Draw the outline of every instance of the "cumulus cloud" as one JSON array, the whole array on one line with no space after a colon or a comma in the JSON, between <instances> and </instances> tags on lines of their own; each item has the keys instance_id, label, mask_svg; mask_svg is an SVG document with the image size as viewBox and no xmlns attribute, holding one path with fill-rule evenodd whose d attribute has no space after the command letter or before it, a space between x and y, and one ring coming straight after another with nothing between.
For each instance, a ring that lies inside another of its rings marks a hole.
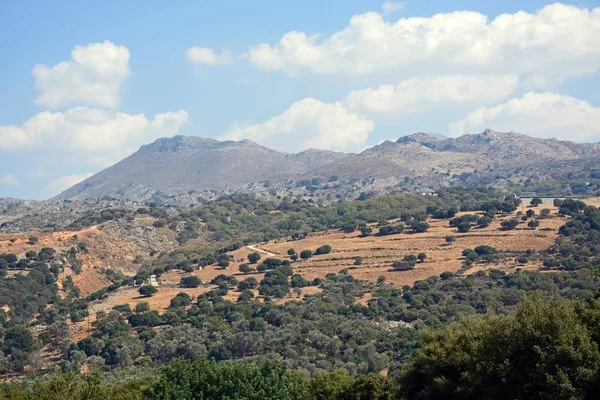
<instances>
[{"instance_id":1,"label":"cumulus cloud","mask_svg":"<svg viewBox=\"0 0 600 400\"><path fill-rule=\"evenodd\" d=\"M385 13L393 13L401 10L405 7L405 3L399 2L390 1L386 1L382 4L382 8Z\"/></svg>"},{"instance_id":2,"label":"cumulus cloud","mask_svg":"<svg viewBox=\"0 0 600 400\"><path fill-rule=\"evenodd\" d=\"M15 175L9 174L5 174L7 175L0 176L0 184L11 186L15 186L19 185L19 181L17 177Z\"/></svg>"},{"instance_id":3,"label":"cumulus cloud","mask_svg":"<svg viewBox=\"0 0 600 400\"><path fill-rule=\"evenodd\" d=\"M521 11L511 14L501 14L490 21L487 16L478 12L464 11L437 14L427 18L419 17L403 18L393 22L385 21L380 13L370 12L352 17L348 26L331 36L311 35L303 32L293 31L286 34L275 44L262 43L249 48L247 55L249 62L263 69L285 71L289 73L306 72L318 74L361 76L393 71L398 76L430 75L436 71L465 74L477 73L499 75L519 75L532 86L547 85L564 78L598 71L600 59L600 8L590 9L556 3L544 7L533 13Z\"/></svg>"},{"instance_id":4,"label":"cumulus cloud","mask_svg":"<svg viewBox=\"0 0 600 400\"><path fill-rule=\"evenodd\" d=\"M366 118L348 111L341 103L328 103L312 98L305 98L293 104L279 115L263 123L243 126L233 126L224 134L224 138L232 140L250 139L258 142L266 146L292 152L296 152L309 148L314 148L347 151L352 151L360 149L367 143L368 137L374 128L374 123Z\"/></svg>"},{"instance_id":5,"label":"cumulus cloud","mask_svg":"<svg viewBox=\"0 0 600 400\"><path fill-rule=\"evenodd\" d=\"M400 115L417 112L422 112L433 107L451 104L464 104L474 103L478 105L502 100L509 96L516 88L519 82L517 75L508 75L488 76L446 75L434 77L417 77L405 80L396 85L384 85L353 91L344 99L344 104L352 109L373 114L379 114L392 113Z\"/></svg>"},{"instance_id":6,"label":"cumulus cloud","mask_svg":"<svg viewBox=\"0 0 600 400\"><path fill-rule=\"evenodd\" d=\"M186 50L186 55L189 61L195 64L200 65L226 65L231 64L232 60L232 53L228 50L223 50L219 52L214 50L210 48L196 47L191 47Z\"/></svg>"},{"instance_id":7,"label":"cumulus cloud","mask_svg":"<svg viewBox=\"0 0 600 400\"><path fill-rule=\"evenodd\" d=\"M74 158L80 158L87 162L105 166L126 156L137 149L141 145L161 137L172 136L178 132L181 127L189 121L187 112L183 110L158 114L150 120L143 114L130 114L85 107L76 107L63 112L42 112L35 115L21 125L0 126L0 150L20 150L42 148L49 145L63 149Z\"/></svg>"},{"instance_id":8,"label":"cumulus cloud","mask_svg":"<svg viewBox=\"0 0 600 400\"><path fill-rule=\"evenodd\" d=\"M107 40L101 43L94 43L83 46L76 46L71 53L71 60L62 62L52 66L41 64L36 65L32 72L39 95L35 100L36 104L54 109L76 104L83 104L109 108L117 108L120 102L120 93L125 82L131 74L129 63L130 55L129 51L126 47L116 45Z\"/></svg>"},{"instance_id":9,"label":"cumulus cloud","mask_svg":"<svg viewBox=\"0 0 600 400\"><path fill-rule=\"evenodd\" d=\"M42 199L48 199L53 197L59 194L65 190L78 183L79 183L93 175L92 173L87 173L83 174L76 174L63 177L54 180L50 182L42 189L41 193Z\"/></svg>"},{"instance_id":10,"label":"cumulus cloud","mask_svg":"<svg viewBox=\"0 0 600 400\"><path fill-rule=\"evenodd\" d=\"M600 140L600 108L596 107L585 101L568 96L549 92L538 93L528 92L521 97L512 99L493 107L482 107L470 113L463 119L448 125L452 136L457 136L467 133L479 132L488 127L501 131L515 131L537 137L554 137L558 139L585 142L594 142Z\"/></svg>"}]
</instances>

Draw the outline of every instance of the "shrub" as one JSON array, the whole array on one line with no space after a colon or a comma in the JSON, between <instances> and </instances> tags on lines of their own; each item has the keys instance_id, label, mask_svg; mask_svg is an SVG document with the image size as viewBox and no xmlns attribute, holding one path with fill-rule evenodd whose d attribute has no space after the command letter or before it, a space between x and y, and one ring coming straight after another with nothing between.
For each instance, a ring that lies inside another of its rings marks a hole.
<instances>
[{"instance_id":1,"label":"shrub","mask_svg":"<svg viewBox=\"0 0 600 400\"><path fill-rule=\"evenodd\" d=\"M193 276L186 276L181 278L180 283L181 287L188 288L195 288L200 286L202 282L200 278L196 276L192 275Z\"/></svg>"},{"instance_id":2,"label":"shrub","mask_svg":"<svg viewBox=\"0 0 600 400\"><path fill-rule=\"evenodd\" d=\"M462 233L466 233L467 232L471 229L471 224L468 222L464 221L460 223L457 228L458 232Z\"/></svg>"},{"instance_id":3,"label":"shrub","mask_svg":"<svg viewBox=\"0 0 600 400\"><path fill-rule=\"evenodd\" d=\"M154 294L158 292L158 289L155 287L151 285L143 285L145 286L141 286L139 290L139 294L145 297L150 297L154 295Z\"/></svg>"},{"instance_id":4,"label":"shrub","mask_svg":"<svg viewBox=\"0 0 600 400\"><path fill-rule=\"evenodd\" d=\"M331 252L332 248L330 245L323 245L316 249L314 254L317 255L329 254Z\"/></svg>"},{"instance_id":5,"label":"shrub","mask_svg":"<svg viewBox=\"0 0 600 400\"><path fill-rule=\"evenodd\" d=\"M244 263L246 264L241 264L239 267L239 271L243 273L243 274L247 274L253 271L253 269L249 266L251 265Z\"/></svg>"},{"instance_id":6,"label":"shrub","mask_svg":"<svg viewBox=\"0 0 600 400\"><path fill-rule=\"evenodd\" d=\"M514 219L509 219L511 220L506 220L501 222L501 227L506 230L513 230L518 226L519 222L518 220Z\"/></svg>"},{"instance_id":7,"label":"shrub","mask_svg":"<svg viewBox=\"0 0 600 400\"><path fill-rule=\"evenodd\" d=\"M300 258L301 258L304 260L306 260L312 257L313 256L313 252L312 251L307 249L308 250L302 250L300 254Z\"/></svg>"},{"instance_id":8,"label":"shrub","mask_svg":"<svg viewBox=\"0 0 600 400\"><path fill-rule=\"evenodd\" d=\"M261 259L261 255L257 252L252 252L247 256L248 260L251 264L255 264L256 263Z\"/></svg>"}]
</instances>

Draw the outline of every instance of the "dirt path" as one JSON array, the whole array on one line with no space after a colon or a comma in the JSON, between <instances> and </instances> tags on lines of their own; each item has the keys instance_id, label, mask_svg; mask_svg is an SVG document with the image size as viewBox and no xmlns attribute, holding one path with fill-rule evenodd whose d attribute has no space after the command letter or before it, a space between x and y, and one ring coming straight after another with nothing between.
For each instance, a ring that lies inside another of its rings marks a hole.
<instances>
[{"instance_id":1,"label":"dirt path","mask_svg":"<svg viewBox=\"0 0 600 400\"><path fill-rule=\"evenodd\" d=\"M277 256L277 254L255 247L258 245L247 245L249 246L245 246L252 251L258 252L270 256Z\"/></svg>"}]
</instances>

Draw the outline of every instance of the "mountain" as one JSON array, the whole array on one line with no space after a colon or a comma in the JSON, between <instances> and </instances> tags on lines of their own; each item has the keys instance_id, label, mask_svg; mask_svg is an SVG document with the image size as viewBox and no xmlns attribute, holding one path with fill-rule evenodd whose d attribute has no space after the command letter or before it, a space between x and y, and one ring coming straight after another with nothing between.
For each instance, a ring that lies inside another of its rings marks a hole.
<instances>
[{"instance_id":1,"label":"mountain","mask_svg":"<svg viewBox=\"0 0 600 400\"><path fill-rule=\"evenodd\" d=\"M405 190L418 190L423 187L436 187L447 186L455 182L477 185L484 184L507 185L527 179L547 179L566 176L570 173L583 174L595 167L600 159L600 144L585 144L553 139L540 139L513 132L498 132L488 129L481 133L452 138L422 132L402 137L395 141L387 141L357 154L348 154L311 149L295 154L289 154L270 149L248 140L230 141L178 136L156 140L120 162L61 193L55 200L101 198L107 196L121 199L146 200L158 197L183 195L191 191L217 194L239 190L258 190L267 186L291 194L296 182L318 178L322 181L331 181L333 176L338 183L330 186L351 196L358 190L388 191L402 186ZM269 185L256 185L268 181Z\"/></svg>"},{"instance_id":2,"label":"mountain","mask_svg":"<svg viewBox=\"0 0 600 400\"><path fill-rule=\"evenodd\" d=\"M289 179L314 167L345 157L342 153L312 149L296 154L287 154L261 146L249 140L238 141L221 141L196 137L176 136L172 138L162 138L149 145L144 145L135 153L121 161L63 192L56 199L102 198L106 196L139 200L149 199L158 195L174 195L186 193L192 190L202 191L206 190L221 191L234 189L246 184L274 179L280 180Z\"/></svg>"}]
</instances>

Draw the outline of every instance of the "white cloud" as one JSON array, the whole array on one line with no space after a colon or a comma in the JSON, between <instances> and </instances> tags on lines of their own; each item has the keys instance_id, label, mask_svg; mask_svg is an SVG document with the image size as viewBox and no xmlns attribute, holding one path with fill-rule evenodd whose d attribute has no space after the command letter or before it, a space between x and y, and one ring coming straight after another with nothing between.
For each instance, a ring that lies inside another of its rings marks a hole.
<instances>
[{"instance_id":1,"label":"white cloud","mask_svg":"<svg viewBox=\"0 0 600 400\"><path fill-rule=\"evenodd\" d=\"M120 102L120 95L123 85L131 73L129 64L130 54L126 47L113 44L109 40L102 43L94 43L83 46L76 46L71 53L71 60L58 63L52 67L42 64L36 65L32 72L39 95L35 100L36 104L54 109L76 104L83 104L111 108L117 108Z\"/></svg>"},{"instance_id":2,"label":"white cloud","mask_svg":"<svg viewBox=\"0 0 600 400\"><path fill-rule=\"evenodd\" d=\"M42 189L41 193L42 199L48 199L53 197L59 194L65 190L78 183L79 183L93 175L93 173L86 173L84 174L79 174L71 175L59 178L54 180L50 182Z\"/></svg>"},{"instance_id":3,"label":"white cloud","mask_svg":"<svg viewBox=\"0 0 600 400\"><path fill-rule=\"evenodd\" d=\"M487 16L478 12L464 11L437 14L427 18L418 17L402 18L395 22L386 22L381 14L372 12L354 16L343 30L326 37L294 31L285 34L277 44L263 43L250 47L246 56L251 64L269 70L282 70L291 74L303 71L317 74L348 75L352 76L377 74L387 70L402 78L420 75L430 75L437 72L468 74L479 73L491 75L520 75L532 86L547 85L567 77L596 72L600 61L600 8L588 9L557 3L545 7L534 13L520 11L513 14L502 14L490 21Z\"/></svg>"},{"instance_id":4,"label":"white cloud","mask_svg":"<svg viewBox=\"0 0 600 400\"><path fill-rule=\"evenodd\" d=\"M405 7L405 3L399 2L390 1L386 1L382 4L382 8L385 13L393 13L401 10Z\"/></svg>"},{"instance_id":5,"label":"white cloud","mask_svg":"<svg viewBox=\"0 0 600 400\"><path fill-rule=\"evenodd\" d=\"M42 112L35 115L21 125L0 126L0 150L23 150L53 146L64 150L73 158L80 158L87 163L105 166L126 156L142 145L161 137L172 136L178 132L181 127L189 121L187 112L183 110L158 114L150 121L144 114L130 114L83 107L76 107L64 112Z\"/></svg>"},{"instance_id":6,"label":"white cloud","mask_svg":"<svg viewBox=\"0 0 600 400\"><path fill-rule=\"evenodd\" d=\"M348 111L341 103L328 103L312 98L305 98L293 104L281 114L263 123L244 126L233 126L224 134L225 138L230 140L251 139L269 147L292 152L297 152L309 148L314 148L347 151L352 151L362 148L367 142L368 137L374 128L373 122L361 116Z\"/></svg>"},{"instance_id":7,"label":"white cloud","mask_svg":"<svg viewBox=\"0 0 600 400\"><path fill-rule=\"evenodd\" d=\"M391 113L403 115L415 112L422 112L433 107L445 106L451 103L467 104L474 103L478 105L502 100L510 95L518 85L518 77L514 75L484 76L445 75L434 77L418 77L405 80L396 85L384 85L353 91L345 98L344 103L349 108L373 114L380 114Z\"/></svg>"},{"instance_id":8,"label":"white cloud","mask_svg":"<svg viewBox=\"0 0 600 400\"><path fill-rule=\"evenodd\" d=\"M232 55L229 50L225 50L218 52L210 48L192 47L186 50L186 55L189 61L195 64L200 65L226 65L231 64L232 60Z\"/></svg>"},{"instance_id":9,"label":"white cloud","mask_svg":"<svg viewBox=\"0 0 600 400\"><path fill-rule=\"evenodd\" d=\"M467 133L479 132L488 127L500 131L515 131L536 137L554 137L558 139L585 142L596 141L600 140L600 108L592 106L589 102L571 97L550 92L537 93L533 92L527 92L521 97L512 99L493 107L482 107L468 114L464 119L450 124L449 128L452 136L457 136Z\"/></svg>"},{"instance_id":10,"label":"white cloud","mask_svg":"<svg viewBox=\"0 0 600 400\"><path fill-rule=\"evenodd\" d=\"M0 184L11 186L15 186L19 185L19 181L17 177L15 175L9 174L5 174L7 175L0 176Z\"/></svg>"}]
</instances>

